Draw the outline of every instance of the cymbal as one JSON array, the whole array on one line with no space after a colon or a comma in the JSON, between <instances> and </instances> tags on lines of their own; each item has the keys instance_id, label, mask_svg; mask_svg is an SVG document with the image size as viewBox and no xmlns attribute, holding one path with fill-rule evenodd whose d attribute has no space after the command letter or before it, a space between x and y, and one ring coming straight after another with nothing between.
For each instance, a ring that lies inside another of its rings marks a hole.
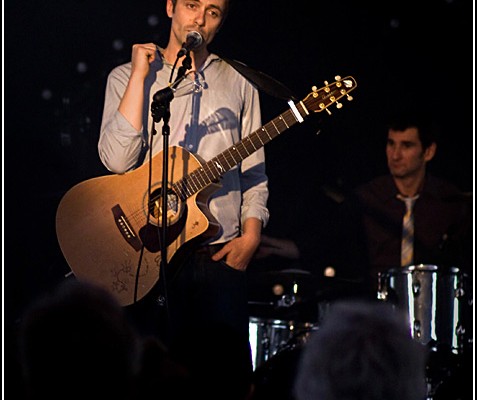
<instances>
[{"instance_id":1,"label":"cymbal","mask_svg":"<svg viewBox=\"0 0 477 400\"><path fill-rule=\"evenodd\" d=\"M272 278L290 278L301 277L310 276L312 275L310 271L300 269L290 268L289 269L285 269L281 270L265 272L265 275Z\"/></svg>"}]
</instances>

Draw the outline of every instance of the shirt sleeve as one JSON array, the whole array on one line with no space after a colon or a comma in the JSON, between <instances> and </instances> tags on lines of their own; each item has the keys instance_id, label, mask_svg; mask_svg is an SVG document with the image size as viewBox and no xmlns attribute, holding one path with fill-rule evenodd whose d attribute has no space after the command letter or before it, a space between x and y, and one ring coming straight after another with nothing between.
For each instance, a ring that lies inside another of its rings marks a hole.
<instances>
[{"instance_id":1,"label":"shirt sleeve","mask_svg":"<svg viewBox=\"0 0 477 400\"><path fill-rule=\"evenodd\" d=\"M267 203L269 194L268 187L268 179L265 168L265 153L263 147L243 160L241 166L241 183L243 198L241 212L241 219L242 225L245 220L252 217L258 218L262 221L263 227L267 225L269 218L269 211L267 207ZM242 131L246 137L257 130L261 127L261 114L258 90L250 84L245 103L242 121Z\"/></svg>"},{"instance_id":2,"label":"shirt sleeve","mask_svg":"<svg viewBox=\"0 0 477 400\"><path fill-rule=\"evenodd\" d=\"M116 173L123 173L135 167L142 148L144 144L142 133L134 128L118 110L119 104L124 93L129 79L130 68L127 63L112 70L108 77L105 93L105 97L98 148L99 156L105 167L110 171Z\"/></svg>"}]
</instances>

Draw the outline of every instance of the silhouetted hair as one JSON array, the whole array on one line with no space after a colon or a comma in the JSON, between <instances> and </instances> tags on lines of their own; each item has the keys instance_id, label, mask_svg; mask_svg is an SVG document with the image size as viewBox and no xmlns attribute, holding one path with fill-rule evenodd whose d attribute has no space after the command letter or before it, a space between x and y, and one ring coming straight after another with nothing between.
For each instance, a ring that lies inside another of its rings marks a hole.
<instances>
[{"instance_id":1,"label":"silhouetted hair","mask_svg":"<svg viewBox=\"0 0 477 400\"><path fill-rule=\"evenodd\" d=\"M425 375L426 355L424 346L412 339L403 315L387 303L342 300L333 304L319 329L313 333L303 350L299 364L294 388L297 400L423 400L426 394Z\"/></svg>"},{"instance_id":2,"label":"silhouetted hair","mask_svg":"<svg viewBox=\"0 0 477 400\"><path fill-rule=\"evenodd\" d=\"M52 293L46 295L32 304L25 313L20 325L20 355L29 398L70 399L77 399L89 397L94 394L100 398L126 399L130 397L139 361L139 345L136 334L124 315L123 310L110 293L103 289L92 285L75 281L66 281Z\"/></svg>"}]
</instances>

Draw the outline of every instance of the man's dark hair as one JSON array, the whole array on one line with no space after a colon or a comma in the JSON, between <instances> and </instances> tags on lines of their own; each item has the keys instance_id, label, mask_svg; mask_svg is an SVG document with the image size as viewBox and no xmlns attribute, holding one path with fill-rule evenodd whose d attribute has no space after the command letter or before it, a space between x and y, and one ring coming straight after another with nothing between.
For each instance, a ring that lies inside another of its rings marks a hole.
<instances>
[{"instance_id":1,"label":"man's dark hair","mask_svg":"<svg viewBox=\"0 0 477 400\"><path fill-rule=\"evenodd\" d=\"M424 149L426 149L433 143L437 143L438 131L430 115L423 111L411 111L407 110L398 112L388 117L387 129L402 131L412 127L417 128L420 141Z\"/></svg>"}]
</instances>

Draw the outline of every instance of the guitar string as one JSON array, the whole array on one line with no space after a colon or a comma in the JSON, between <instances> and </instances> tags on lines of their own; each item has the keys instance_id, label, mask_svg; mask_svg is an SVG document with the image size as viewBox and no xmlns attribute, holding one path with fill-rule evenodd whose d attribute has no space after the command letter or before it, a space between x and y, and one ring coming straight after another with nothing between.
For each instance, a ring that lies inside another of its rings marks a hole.
<instances>
[{"instance_id":1,"label":"guitar string","mask_svg":"<svg viewBox=\"0 0 477 400\"><path fill-rule=\"evenodd\" d=\"M297 122L296 118L291 110L287 110L245 138L237 144L232 146L217 156L207 162L186 176L171 185L173 193L179 200L183 202L189 197L203 189L210 184L218 179L227 171L251 154L269 142ZM334 96L334 100L322 108L314 110L312 106L317 103L319 104L318 96L308 97L303 101L307 107L313 111L322 111L327 108L355 88L355 84L347 91L340 92L336 95L336 82L327 88L331 90L321 98L321 102L330 99ZM156 202L161 199L161 195L157 195L151 199L147 207L147 211L144 206L130 214L125 215L127 219L132 218L139 224L147 217ZM227 164L228 170L219 171L216 162L223 168L224 162ZM169 195L167 201L169 211L175 203L174 200L169 201ZM280 130L275 123L282 122L285 126ZM253 149L249 152L245 141L252 145ZM241 147L247 152L245 157L240 154ZM234 158L233 151L239 156L239 162ZM270 136L271 127L275 130L276 134ZM161 207L157 204L158 215L161 215ZM212 173L212 177L206 172L207 167ZM211 170L212 165L217 170L216 174ZM253 142L256 138L259 140L258 146ZM317 93L323 92L325 88L321 88ZM205 182L200 184L200 177ZM204 176L208 178L209 182L204 180ZM196 186L191 191L191 185ZM262 137L267 140L262 141ZM267 136L262 135L264 132Z\"/></svg>"},{"instance_id":2,"label":"guitar string","mask_svg":"<svg viewBox=\"0 0 477 400\"><path fill-rule=\"evenodd\" d=\"M203 189L210 184L215 181L226 172L241 161L272 140L284 131L297 122L293 114L288 110L239 142L204 164L185 177L172 184L172 190L179 200L184 201L189 197ZM145 206L124 216L127 218L131 218L139 224L147 217L147 213L157 209L159 217L161 214L161 207L156 203L161 199L161 195L153 196L148 205L147 212ZM168 195L168 209L174 209L175 204L174 200L169 201ZM219 170L216 164L217 161L223 169L225 164L227 169ZM208 175L207 168L212 172L212 176ZM234 157L234 153L239 156L239 161ZM245 152L245 156L241 154L241 150ZM217 172L211 171L213 166ZM281 129L276 125L282 125ZM271 134L273 130L277 133ZM204 183L200 182L201 178ZM190 181L190 185L186 184Z\"/></svg>"}]
</instances>

